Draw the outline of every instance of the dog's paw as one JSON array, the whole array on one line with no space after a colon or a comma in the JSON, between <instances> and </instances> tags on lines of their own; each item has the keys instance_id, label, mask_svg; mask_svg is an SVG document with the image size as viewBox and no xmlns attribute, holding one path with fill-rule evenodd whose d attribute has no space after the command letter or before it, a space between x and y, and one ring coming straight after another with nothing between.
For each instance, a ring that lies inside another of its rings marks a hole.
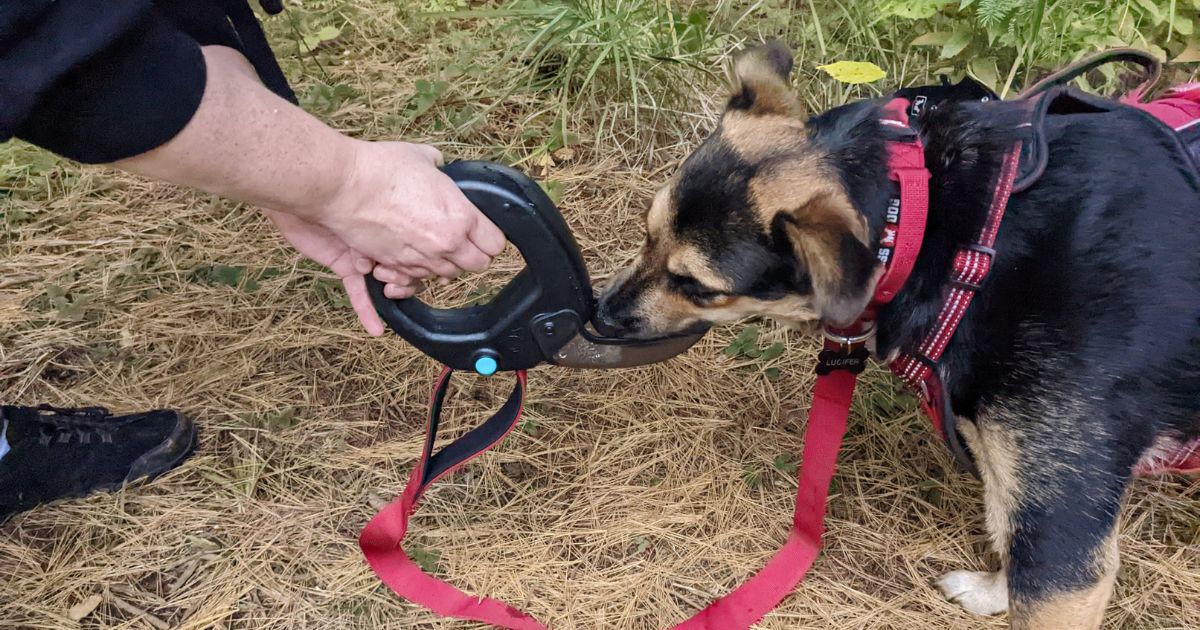
<instances>
[{"instance_id":1,"label":"dog's paw","mask_svg":"<svg viewBox=\"0 0 1200 630\"><path fill-rule=\"evenodd\" d=\"M980 615L995 615L1008 611L1008 592L1005 573L999 571L995 572L954 571L944 575L936 581L938 588L947 599L958 604L968 611Z\"/></svg>"}]
</instances>

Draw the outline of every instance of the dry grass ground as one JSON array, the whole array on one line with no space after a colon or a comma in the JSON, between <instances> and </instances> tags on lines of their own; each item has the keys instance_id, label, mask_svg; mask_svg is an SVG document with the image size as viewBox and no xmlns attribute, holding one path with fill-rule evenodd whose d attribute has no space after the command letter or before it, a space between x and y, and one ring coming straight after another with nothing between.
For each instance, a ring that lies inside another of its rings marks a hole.
<instances>
[{"instance_id":1,"label":"dry grass ground","mask_svg":"<svg viewBox=\"0 0 1200 630\"><path fill-rule=\"evenodd\" d=\"M437 368L394 336L375 341L361 331L325 274L299 262L254 212L210 197L56 161L27 148L9 146L0 248L0 398L6 402L105 405L120 411L169 406L192 413L204 431L196 457L154 484L33 510L0 527L0 628L458 628L393 597L366 567L355 544L358 531L402 486L419 448L425 404ZM625 371L585 372L542 368L532 373L527 421L500 448L434 487L415 521L412 537L443 576L467 591L504 598L556 628L664 628L751 575L783 541L792 509L794 456L801 451L815 343L810 337L765 326L760 344L782 341L788 350L768 365L722 354L740 328L716 330L689 353L665 364ZM826 549L807 579L761 628L1005 628L1004 620L974 618L941 599L929 580L950 569L988 566L977 482L959 473L920 415L882 369L864 377L831 499ZM315 63L287 62L303 93L312 96L318 81L349 86L354 95L314 105L328 121L359 136L437 142L450 156L518 160L534 153L522 138L548 106L528 93L513 94L471 129L437 130L436 117L406 115L417 78L433 76L453 27L419 27L403 9L363 1L350 6L361 19ZM656 183L710 122L713 102L699 89L683 112L657 118L646 110L637 133L616 126L600 141L587 140L596 127L579 122L585 141L538 169L562 187L562 208L598 278L624 263L640 244L640 215ZM1200 628L1200 506L1197 482L1165 479L1138 482L1129 498L1120 542L1123 564L1107 628ZM450 427L461 430L497 405L509 382L462 377L446 415ZM456 84L438 103L442 110L478 98L487 78ZM802 90L813 99L837 98L837 89L815 80L812 59L801 63ZM456 291L483 291L516 268L508 259L491 276L469 280ZM104 599L82 622L70 621L69 609L96 594ZM354 61L335 63L344 49Z\"/></svg>"}]
</instances>

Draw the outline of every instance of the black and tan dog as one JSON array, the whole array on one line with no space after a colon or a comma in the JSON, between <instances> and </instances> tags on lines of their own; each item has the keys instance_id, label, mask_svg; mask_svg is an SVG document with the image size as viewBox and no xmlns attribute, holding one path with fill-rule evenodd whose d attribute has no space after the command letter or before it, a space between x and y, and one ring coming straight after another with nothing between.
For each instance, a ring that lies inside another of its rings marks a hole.
<instances>
[{"instance_id":1,"label":"black and tan dog","mask_svg":"<svg viewBox=\"0 0 1200 630\"><path fill-rule=\"evenodd\" d=\"M1158 444L1194 439L1200 432L1200 195L1191 161L1180 155L1169 130L1128 109L1058 117L1049 122L1048 166L1033 188L1012 197L999 234L993 270L937 366L984 483L987 527L1004 569L996 574L956 571L939 579L943 594L975 613L1008 613L1015 629L1099 628L1118 568L1115 523L1132 467ZM881 269L875 253L889 195L885 126L879 123L881 101L856 102L807 119L788 84L792 55L783 45L771 44L742 52L735 60L736 88L717 127L658 192L646 216L647 240L634 264L614 277L601 300L598 320L606 332L635 337L677 332L703 322L730 322L754 315L786 321L852 322L868 302ZM969 242L983 221L1002 154L1018 132L1016 105L996 103L946 103L912 121L921 134L932 179L927 232L913 273L899 296L879 313L876 352L881 357L912 350L936 320L956 246Z\"/></svg>"}]
</instances>

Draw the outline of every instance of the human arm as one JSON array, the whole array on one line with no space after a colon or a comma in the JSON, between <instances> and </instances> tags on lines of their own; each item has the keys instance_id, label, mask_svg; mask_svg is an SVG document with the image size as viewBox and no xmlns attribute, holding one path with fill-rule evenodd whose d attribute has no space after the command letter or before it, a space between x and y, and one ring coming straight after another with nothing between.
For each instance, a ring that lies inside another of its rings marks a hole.
<instances>
[{"instance_id":1,"label":"human arm","mask_svg":"<svg viewBox=\"0 0 1200 630\"><path fill-rule=\"evenodd\" d=\"M462 270L480 270L503 246L503 235L472 207L452 183L436 169L441 155L431 147L401 143L368 143L347 138L265 88L239 52L218 46L200 47L157 14L146 0L127 0L107 6L117 12L95 12L96 3L79 0L30 0L32 9L0 10L0 85L8 86L0 103L0 141L13 134L82 162L110 162L125 170L226 196L263 207L284 236L301 252L336 271L343 278L359 316L374 335L383 329L366 296L361 273L370 272L389 284L385 292L394 297L410 296L415 279L436 275L449 278ZM69 32L96 33L98 20L105 36L72 40ZM62 41L75 42L63 52Z\"/></svg>"}]
</instances>

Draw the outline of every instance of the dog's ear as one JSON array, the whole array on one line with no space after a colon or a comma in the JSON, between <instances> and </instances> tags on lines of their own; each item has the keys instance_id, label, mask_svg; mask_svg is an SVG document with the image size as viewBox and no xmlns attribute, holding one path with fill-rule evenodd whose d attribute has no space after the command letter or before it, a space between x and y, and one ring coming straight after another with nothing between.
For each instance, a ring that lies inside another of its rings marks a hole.
<instances>
[{"instance_id":1,"label":"dog's ear","mask_svg":"<svg viewBox=\"0 0 1200 630\"><path fill-rule=\"evenodd\" d=\"M811 285L814 308L822 320L830 324L844 326L853 323L866 307L872 296L879 276L880 264L861 234L865 229L865 224L855 225L857 213L830 195L820 195L793 212L776 215L776 227L786 238L799 264L796 281L799 286Z\"/></svg>"},{"instance_id":2,"label":"dog's ear","mask_svg":"<svg viewBox=\"0 0 1200 630\"><path fill-rule=\"evenodd\" d=\"M793 64L792 53L786 45L776 40L772 40L762 45L743 49L733 56L734 92L728 103L728 109L745 111L757 115L798 115L802 113L799 101L790 89L789 77Z\"/></svg>"}]
</instances>

